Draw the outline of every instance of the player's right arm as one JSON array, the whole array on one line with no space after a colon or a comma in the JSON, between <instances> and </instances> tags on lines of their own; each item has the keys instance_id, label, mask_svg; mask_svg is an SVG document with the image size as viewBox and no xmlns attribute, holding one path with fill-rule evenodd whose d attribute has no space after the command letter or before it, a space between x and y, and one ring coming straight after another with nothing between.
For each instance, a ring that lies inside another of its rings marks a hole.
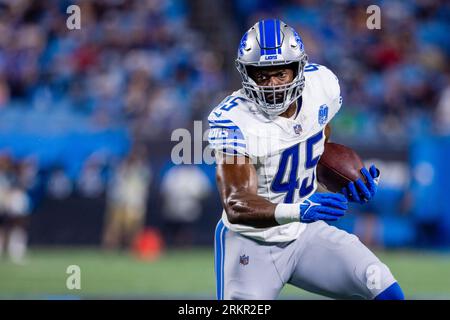
<instances>
[{"instance_id":1,"label":"player's right arm","mask_svg":"<svg viewBox=\"0 0 450 320\"><path fill-rule=\"evenodd\" d=\"M316 193L301 203L285 204L276 204L271 202L264 198L257 195L257 177L255 168L248 157L242 156L231 156L218 152L216 155L217 166L216 177L217 183L223 206L227 215L228 221L233 224L242 224L260 228L276 226L282 224L298 221L309 223L319 220L334 221L345 214L347 207L347 201L343 195L330 193Z\"/></svg>"},{"instance_id":2,"label":"player's right arm","mask_svg":"<svg viewBox=\"0 0 450 320\"><path fill-rule=\"evenodd\" d=\"M248 157L242 156L231 156L220 152L216 152L216 157L217 165L216 176L217 184L222 201L222 203L227 215L228 221L233 224L238 224L249 225L255 227L269 227L278 225L273 214L277 205L257 195L257 177L255 168Z\"/></svg>"}]
</instances>

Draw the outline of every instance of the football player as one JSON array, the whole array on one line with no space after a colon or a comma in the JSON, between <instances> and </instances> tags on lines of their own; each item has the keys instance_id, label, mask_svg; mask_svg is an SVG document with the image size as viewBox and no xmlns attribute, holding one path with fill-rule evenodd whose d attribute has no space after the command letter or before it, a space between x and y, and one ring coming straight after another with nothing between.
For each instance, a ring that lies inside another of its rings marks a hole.
<instances>
[{"instance_id":1,"label":"football player","mask_svg":"<svg viewBox=\"0 0 450 320\"><path fill-rule=\"evenodd\" d=\"M218 299L275 299L286 283L332 298L357 299L403 299L403 293L391 272L356 236L329 225L325 221L334 221L343 216L350 202L364 203L371 200L376 193L379 174L378 168L361 169L367 183L360 180L351 183L340 193L317 192L316 167L330 133L329 123L342 105L338 78L326 67L308 62L302 39L294 29L277 19L259 21L243 35L235 64L242 78L243 88L231 94L211 112L208 118L210 126L209 141L215 152L217 164L216 178L224 210L215 232L215 265Z\"/></svg>"}]
</instances>

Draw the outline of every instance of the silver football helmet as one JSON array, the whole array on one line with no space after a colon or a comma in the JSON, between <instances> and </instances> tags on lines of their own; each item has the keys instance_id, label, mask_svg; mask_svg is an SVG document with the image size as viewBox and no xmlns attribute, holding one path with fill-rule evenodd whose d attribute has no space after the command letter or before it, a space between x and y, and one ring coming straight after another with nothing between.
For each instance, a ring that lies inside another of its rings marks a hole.
<instances>
[{"instance_id":1,"label":"silver football helmet","mask_svg":"<svg viewBox=\"0 0 450 320\"><path fill-rule=\"evenodd\" d=\"M258 22L245 33L241 40L236 61L236 66L242 78L242 84L246 94L264 113L271 117L277 116L287 110L289 106L301 96L305 84L304 73L304 68L307 63L307 56L304 50L302 39L294 29L278 19L272 19L270 20L262 20ZM291 65L293 63L295 67L295 77L291 83L283 85L269 86L260 86L248 75L248 67L251 66L261 67L279 65Z\"/></svg>"}]
</instances>

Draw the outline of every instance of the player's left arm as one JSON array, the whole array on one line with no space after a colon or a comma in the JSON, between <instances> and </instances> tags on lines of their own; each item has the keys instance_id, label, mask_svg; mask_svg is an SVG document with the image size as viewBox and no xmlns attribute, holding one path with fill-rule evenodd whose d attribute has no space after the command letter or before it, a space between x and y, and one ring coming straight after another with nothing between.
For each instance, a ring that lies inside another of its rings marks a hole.
<instances>
[{"instance_id":1,"label":"player's left arm","mask_svg":"<svg viewBox=\"0 0 450 320\"><path fill-rule=\"evenodd\" d=\"M329 139L331 135L331 125L328 123L325 128L325 143L328 143Z\"/></svg>"}]
</instances>

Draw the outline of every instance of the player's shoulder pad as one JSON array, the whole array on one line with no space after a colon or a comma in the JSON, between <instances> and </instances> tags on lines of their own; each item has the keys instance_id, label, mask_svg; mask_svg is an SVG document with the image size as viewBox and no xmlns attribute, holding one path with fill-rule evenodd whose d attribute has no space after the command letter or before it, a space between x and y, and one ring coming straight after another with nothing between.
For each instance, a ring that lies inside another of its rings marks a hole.
<instances>
[{"instance_id":1,"label":"player's shoulder pad","mask_svg":"<svg viewBox=\"0 0 450 320\"><path fill-rule=\"evenodd\" d=\"M319 112L320 123L325 124L332 120L333 118L340 109L342 104L342 98L338 78L331 70L324 66L317 64L308 64L305 68L305 76L307 85L311 87L314 92L315 98L323 101L320 105L318 112ZM321 97L325 98L324 101ZM325 106L321 105L325 103Z\"/></svg>"},{"instance_id":2,"label":"player's shoulder pad","mask_svg":"<svg viewBox=\"0 0 450 320\"><path fill-rule=\"evenodd\" d=\"M246 111L249 101L247 97L239 91L237 91L232 94L228 96L219 103L211 112L208 118L209 121L217 121L226 119L239 121L239 117L240 119Z\"/></svg>"},{"instance_id":3,"label":"player's shoulder pad","mask_svg":"<svg viewBox=\"0 0 450 320\"><path fill-rule=\"evenodd\" d=\"M319 64L313 63L309 63L311 64L306 65L304 70L305 72L305 78L308 77L310 81L319 82L321 87L329 99L333 100L340 97L340 88L339 81L337 77L330 69L325 66Z\"/></svg>"},{"instance_id":4,"label":"player's shoulder pad","mask_svg":"<svg viewBox=\"0 0 450 320\"><path fill-rule=\"evenodd\" d=\"M245 104L248 100L242 95L235 93L227 97L212 110L208 117L208 122L210 129L208 139L211 147L218 149L225 153L235 155L239 154L243 155L247 155L246 137L244 131L245 125L243 125L245 116Z\"/></svg>"}]
</instances>

